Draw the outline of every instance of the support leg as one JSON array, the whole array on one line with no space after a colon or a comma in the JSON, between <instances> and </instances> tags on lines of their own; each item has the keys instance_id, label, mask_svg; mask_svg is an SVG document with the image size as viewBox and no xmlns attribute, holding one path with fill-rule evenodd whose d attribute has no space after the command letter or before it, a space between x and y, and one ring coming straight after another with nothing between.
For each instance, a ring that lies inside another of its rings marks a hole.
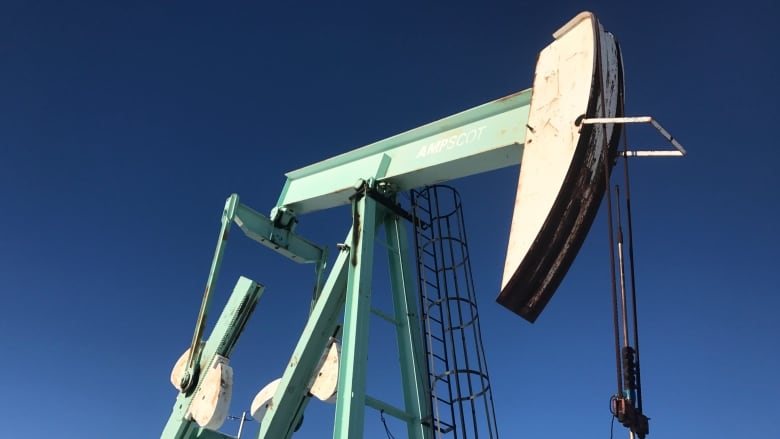
<instances>
[{"instance_id":1,"label":"support leg","mask_svg":"<svg viewBox=\"0 0 780 439\"><path fill-rule=\"evenodd\" d=\"M405 411L416 419L407 420L407 434L409 438L421 439L430 437L430 430L422 424L422 420L429 418L428 385L425 367L425 355L423 349L414 283L414 274L411 269L407 236L401 219L394 215L388 215L384 221L388 244L388 257L395 318L397 322L396 331L403 385Z\"/></svg>"},{"instance_id":2,"label":"support leg","mask_svg":"<svg viewBox=\"0 0 780 439\"><path fill-rule=\"evenodd\" d=\"M261 439L285 439L290 437L308 401L307 387L330 337L334 335L338 324L338 319L343 308L350 256L350 252L344 251L338 257L318 299L312 311L273 399L273 404L268 408L257 437ZM346 242L351 242L352 233L349 233Z\"/></svg>"},{"instance_id":3,"label":"support leg","mask_svg":"<svg viewBox=\"0 0 780 439\"><path fill-rule=\"evenodd\" d=\"M338 439L359 438L363 436L367 354L371 291L371 274L376 226L376 202L368 196L358 196L353 202L353 234L344 317L342 344L342 354L339 375L339 385L333 437Z\"/></svg>"}]
</instances>

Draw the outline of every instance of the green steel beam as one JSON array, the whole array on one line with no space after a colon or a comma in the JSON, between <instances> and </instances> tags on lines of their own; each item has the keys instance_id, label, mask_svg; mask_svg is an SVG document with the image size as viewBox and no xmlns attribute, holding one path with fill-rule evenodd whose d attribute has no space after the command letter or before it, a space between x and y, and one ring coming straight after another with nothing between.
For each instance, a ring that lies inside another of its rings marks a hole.
<instances>
[{"instance_id":1,"label":"green steel beam","mask_svg":"<svg viewBox=\"0 0 780 439\"><path fill-rule=\"evenodd\" d=\"M211 301L213 289L216 284L219 272L226 247L226 245L235 210L238 205L238 196L235 193L226 200L221 219L221 228L219 234L217 243L209 272L203 297L191 343L185 371L182 381L180 384L183 391L187 392L194 384L197 378L197 361L201 354L203 333L204 333Z\"/></svg>"},{"instance_id":2,"label":"green steel beam","mask_svg":"<svg viewBox=\"0 0 780 439\"><path fill-rule=\"evenodd\" d=\"M379 309L371 307L371 313L379 317L395 326L399 324L397 320L392 316L386 313Z\"/></svg>"},{"instance_id":3,"label":"green steel beam","mask_svg":"<svg viewBox=\"0 0 780 439\"><path fill-rule=\"evenodd\" d=\"M214 360L217 355L229 358L242 331L263 291L264 287L244 277L240 277L217 322L208 339L203 346L202 353L197 359L200 370L205 370ZM194 422L188 419L188 412L195 396L200 388L200 381L195 380L193 391L179 393L168 421L161 436L162 439L217 438L221 434L202 429Z\"/></svg>"},{"instance_id":4,"label":"green steel beam","mask_svg":"<svg viewBox=\"0 0 780 439\"><path fill-rule=\"evenodd\" d=\"M199 369L206 370L202 360L212 361L216 353L211 337L205 345L200 342L231 225L234 220L247 236L294 261L317 264L317 279L310 316L258 433L258 438L286 439L291 436L308 402L308 386L328 341L337 332L342 309L344 318L334 438L363 437L369 315L371 311L371 275L376 231L380 222L384 223L389 243L388 250L395 317L382 315L395 323L403 385L405 411L388 410L404 414L409 438L428 438L431 434L421 421L429 416L424 356L408 255L408 244L400 218L388 212L365 192L380 181L384 190L398 191L518 164L522 155L531 91L526 90L287 174L288 179L270 219L241 204L237 195L229 197L223 210L222 225L198 318L186 375L193 382L178 399L162 437L169 438L214 437L214 433L202 431L185 419ZM296 222L295 215L344 204L353 203L353 226L348 235L345 250L341 252L324 286L320 290L320 280L325 264L325 251L292 232ZM368 175L373 170L373 178L356 188L355 181Z\"/></svg>"},{"instance_id":5,"label":"green steel beam","mask_svg":"<svg viewBox=\"0 0 780 439\"><path fill-rule=\"evenodd\" d=\"M262 421L258 435L258 439L286 439L291 436L308 401L308 387L317 365L326 347L330 337L336 335L339 325L339 318L344 305L350 257L350 251L346 249L339 254L309 317L282 378L277 391ZM345 242L351 242L353 231L349 231Z\"/></svg>"},{"instance_id":6,"label":"green steel beam","mask_svg":"<svg viewBox=\"0 0 780 439\"><path fill-rule=\"evenodd\" d=\"M385 412L399 420L409 423L415 422L419 423L421 421L413 415L385 402L367 395L365 396L366 406L373 408L381 412Z\"/></svg>"},{"instance_id":7,"label":"green steel beam","mask_svg":"<svg viewBox=\"0 0 780 439\"><path fill-rule=\"evenodd\" d=\"M246 235L257 242L298 263L315 263L315 282L312 296L311 311L320 294L327 261L327 251L296 234L292 230L297 221L293 216L288 225L282 226L245 205L237 203L233 220ZM230 196L237 199L237 195Z\"/></svg>"},{"instance_id":8,"label":"green steel beam","mask_svg":"<svg viewBox=\"0 0 780 439\"><path fill-rule=\"evenodd\" d=\"M528 89L352 151L337 156L286 174L287 179L276 207L286 207L300 214L349 203L349 198L354 192L354 184L357 179L366 177L368 169L380 169L376 180L391 183L396 192L519 164L525 136L531 93Z\"/></svg>"},{"instance_id":9,"label":"green steel beam","mask_svg":"<svg viewBox=\"0 0 780 439\"><path fill-rule=\"evenodd\" d=\"M386 215L384 222L384 226L389 244L387 248L395 317L397 342L400 362L405 412L413 415L414 419L406 419L408 438L421 439L430 437L430 430L424 426L422 420L429 419L429 397L427 372L418 311L416 289L414 285L414 275L409 258L410 252L404 221L396 215Z\"/></svg>"},{"instance_id":10,"label":"green steel beam","mask_svg":"<svg viewBox=\"0 0 780 439\"><path fill-rule=\"evenodd\" d=\"M341 358L339 370L339 388L337 398L333 437L340 439L358 438L363 436L365 400L369 318L371 306L371 280L374 246L377 224L377 202L363 193L353 197L353 230L343 326Z\"/></svg>"},{"instance_id":11,"label":"green steel beam","mask_svg":"<svg viewBox=\"0 0 780 439\"><path fill-rule=\"evenodd\" d=\"M197 373L196 361L200 353L202 339L208 317L213 290L216 284L228 239L232 222L235 221L248 237L279 253L292 260L301 263L316 263L317 276L314 289L314 296L319 295L321 273L324 269L326 254L323 249L313 244L292 232L292 224L286 228L277 226L274 222L239 202L238 194L232 194L225 202L221 219L221 226L217 244L208 276L205 289L194 332L182 385L185 391L191 387Z\"/></svg>"},{"instance_id":12,"label":"green steel beam","mask_svg":"<svg viewBox=\"0 0 780 439\"><path fill-rule=\"evenodd\" d=\"M286 228L276 226L272 220L242 204L238 204L235 212L234 221L248 237L296 262L303 263L315 263L321 261L324 253L322 249Z\"/></svg>"}]
</instances>

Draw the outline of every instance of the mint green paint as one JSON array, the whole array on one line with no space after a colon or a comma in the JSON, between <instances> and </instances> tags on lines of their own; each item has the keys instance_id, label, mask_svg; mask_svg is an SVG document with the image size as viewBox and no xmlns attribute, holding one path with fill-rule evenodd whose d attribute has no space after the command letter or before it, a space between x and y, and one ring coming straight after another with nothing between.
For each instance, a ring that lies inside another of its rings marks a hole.
<instances>
[{"instance_id":1,"label":"mint green paint","mask_svg":"<svg viewBox=\"0 0 780 439\"><path fill-rule=\"evenodd\" d=\"M206 285L193 336L190 346L190 352L187 363L184 381L182 384L186 391L193 383L197 360L201 353L201 343L207 319L211 301L213 288L217 281L229 233L236 207L239 202L239 196L233 193L226 201L221 218L221 226L214 255L207 279Z\"/></svg>"},{"instance_id":2,"label":"mint green paint","mask_svg":"<svg viewBox=\"0 0 780 439\"><path fill-rule=\"evenodd\" d=\"M288 439L308 402L308 384L323 353L330 337L336 335L339 325L339 317L343 308L347 283L350 251L342 251L338 256L312 311L281 380L279 387L260 427L258 438ZM345 242L352 242L352 230L346 237Z\"/></svg>"},{"instance_id":3,"label":"mint green paint","mask_svg":"<svg viewBox=\"0 0 780 439\"><path fill-rule=\"evenodd\" d=\"M299 214L341 205L348 204L356 180L367 176L366 169L383 169L378 179L392 184L395 190L399 191L519 164L524 141L531 93L530 89L474 108L398 135L286 174L288 179L277 205L289 207Z\"/></svg>"},{"instance_id":4,"label":"mint green paint","mask_svg":"<svg viewBox=\"0 0 780 439\"><path fill-rule=\"evenodd\" d=\"M289 230L275 227L272 221L248 207L240 204L238 194L233 194L226 200L221 220L221 226L214 255L212 261L191 345L190 355L188 359L186 376L191 377L195 375L195 360L200 354L201 341L206 324L212 296L212 292L217 281L232 223L234 220L247 236L292 260L302 263L316 263L318 268L324 267L326 255L321 248L311 243ZM319 275L315 283L315 295L319 288Z\"/></svg>"},{"instance_id":5,"label":"mint green paint","mask_svg":"<svg viewBox=\"0 0 780 439\"><path fill-rule=\"evenodd\" d=\"M323 288L323 284L325 276L325 271L327 266L327 262L328 248L324 247L321 254L320 259L316 262L315 267L315 284L312 297L312 301L310 307L310 313L312 312L321 293Z\"/></svg>"},{"instance_id":6,"label":"mint green paint","mask_svg":"<svg viewBox=\"0 0 780 439\"><path fill-rule=\"evenodd\" d=\"M410 254L404 221L396 215L388 215L383 222L390 245L387 249L395 319L398 323L396 327L396 335L400 361L405 413L410 413L413 419L407 419L407 437L421 439L430 437L431 432L422 424L422 420L429 418L429 398L428 383L417 302L417 296L413 281L414 275L409 258Z\"/></svg>"},{"instance_id":7,"label":"mint green paint","mask_svg":"<svg viewBox=\"0 0 780 439\"><path fill-rule=\"evenodd\" d=\"M380 160L378 170L376 174L376 178L382 178L386 176L391 163L392 159L388 154L382 154Z\"/></svg>"},{"instance_id":8,"label":"mint green paint","mask_svg":"<svg viewBox=\"0 0 780 439\"><path fill-rule=\"evenodd\" d=\"M371 313L379 317L395 326L399 324L397 320L392 316L376 308L371 307Z\"/></svg>"},{"instance_id":9,"label":"mint green paint","mask_svg":"<svg viewBox=\"0 0 780 439\"><path fill-rule=\"evenodd\" d=\"M234 220L247 236L294 261L316 264L316 276L311 313L258 434L258 438L288 439L308 403L308 386L330 337L338 335L340 314L344 310L344 320L334 438L359 438L363 435L364 411L366 402L406 421L408 438L430 438L431 432L422 422L430 418L425 361L404 224L366 196L355 196L357 182L368 178L371 185L376 181L393 191L400 191L519 164L522 156L531 92L526 90L287 174L287 179L277 205L288 209L295 215L352 202L356 219L346 241L349 247L340 253L324 285L320 290L326 252L293 232L294 222L283 226L241 204L235 193L226 201L220 233L192 343L191 377L204 360L213 361L215 349L209 342L200 347L211 298L211 291L217 279L231 224ZM371 276L376 230L381 221L384 225L389 243L388 249L394 316L379 314L395 324L404 397L404 410L397 409L365 395L369 318L371 307ZM192 393L180 395L163 438L219 437L209 432L200 432L184 419ZM230 351L240 332L240 327L231 342ZM231 312L227 306L223 314Z\"/></svg>"},{"instance_id":10,"label":"mint green paint","mask_svg":"<svg viewBox=\"0 0 780 439\"><path fill-rule=\"evenodd\" d=\"M378 411L387 413L389 415L408 423L419 422L419 419L416 419L415 416L400 409L385 402L372 397L367 394L365 398L367 406L373 408Z\"/></svg>"},{"instance_id":11,"label":"mint green paint","mask_svg":"<svg viewBox=\"0 0 780 439\"><path fill-rule=\"evenodd\" d=\"M234 220L237 224L248 237L296 262L303 263L320 263L323 257L323 250L300 236L287 229L276 227L272 220L244 205L238 204L235 211Z\"/></svg>"},{"instance_id":12,"label":"mint green paint","mask_svg":"<svg viewBox=\"0 0 780 439\"><path fill-rule=\"evenodd\" d=\"M240 277L231 295L207 341L203 344L202 353L195 358L197 369L204 370L214 361L217 355L229 358L248 319L263 291L264 287L244 277ZM196 376L193 391L188 393L179 393L168 421L160 439L180 439L201 437L208 438L214 438L231 437L219 433L201 429L197 424L190 420L185 419L194 397L200 389L200 383Z\"/></svg>"},{"instance_id":13,"label":"mint green paint","mask_svg":"<svg viewBox=\"0 0 780 439\"><path fill-rule=\"evenodd\" d=\"M283 201L286 197L287 191L290 185L290 179L286 180L282 190L279 198L277 202L276 207L279 207L283 205Z\"/></svg>"},{"instance_id":14,"label":"mint green paint","mask_svg":"<svg viewBox=\"0 0 780 439\"><path fill-rule=\"evenodd\" d=\"M345 304L341 357L339 375L339 388L337 398L333 437L343 439L362 437L364 424L364 416L366 369L368 346L368 331L371 302L371 276L376 228L376 202L369 197L360 194L353 202L353 235Z\"/></svg>"}]
</instances>

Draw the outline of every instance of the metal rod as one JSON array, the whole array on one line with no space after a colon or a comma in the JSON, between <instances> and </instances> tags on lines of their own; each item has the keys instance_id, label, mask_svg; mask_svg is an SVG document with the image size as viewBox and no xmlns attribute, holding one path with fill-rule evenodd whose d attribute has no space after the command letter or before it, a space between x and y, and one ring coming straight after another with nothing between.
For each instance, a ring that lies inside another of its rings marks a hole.
<instances>
[{"instance_id":1,"label":"metal rod","mask_svg":"<svg viewBox=\"0 0 780 439\"><path fill-rule=\"evenodd\" d=\"M686 151L680 143L667 131L655 120L650 120L651 124L674 146L684 155Z\"/></svg>"},{"instance_id":2,"label":"metal rod","mask_svg":"<svg viewBox=\"0 0 780 439\"><path fill-rule=\"evenodd\" d=\"M618 154L625 157L683 157L685 154L680 151L672 151L644 150L642 151L622 151Z\"/></svg>"},{"instance_id":3,"label":"metal rod","mask_svg":"<svg viewBox=\"0 0 780 439\"><path fill-rule=\"evenodd\" d=\"M608 235L609 246L611 294L612 298L615 352L616 366L617 391L615 395L621 395L622 389L622 371L619 332L619 323L617 297L615 274L615 264L613 226L611 193L610 180L610 161L607 155L608 148L607 139L607 127L603 124L603 146L602 150L603 158L602 162L603 166L605 193L607 203ZM604 88L602 86L600 96L602 108L606 108L606 100L603 92ZM598 69L601 70L601 59L597 60ZM599 76L603 73L599 71Z\"/></svg>"},{"instance_id":4,"label":"metal rod","mask_svg":"<svg viewBox=\"0 0 780 439\"><path fill-rule=\"evenodd\" d=\"M626 191L625 195L626 199L626 211L628 235L629 271L631 282L631 292L633 323L633 329L635 356L635 382L636 402L639 413L643 413L642 402L642 392L640 368L640 351L638 329L638 321L636 291L636 279L634 257L633 233L629 170L629 161L627 157L624 157L624 176ZM627 135L624 130L624 143L627 144Z\"/></svg>"},{"instance_id":5,"label":"metal rod","mask_svg":"<svg viewBox=\"0 0 780 439\"><path fill-rule=\"evenodd\" d=\"M232 194L226 201L221 220L221 227L215 251L206 284L189 351L186 369L185 382L181 383L183 392L194 384L195 377L191 375L195 372L196 365L201 349L201 342L203 338L214 286L216 283L224 254L229 233L231 227L236 206L238 205L238 195Z\"/></svg>"},{"instance_id":6,"label":"metal rod","mask_svg":"<svg viewBox=\"0 0 780 439\"><path fill-rule=\"evenodd\" d=\"M579 124L585 125L604 124L650 123L661 135L675 147L677 151L670 151L675 154L670 154L667 156L684 156L687 152L683 146L665 129L654 119L650 116L641 116L637 117L624 117L602 118L586 118L579 120ZM642 154L642 156L660 156L663 154ZM627 150L624 154L631 154ZM654 153L654 151L648 151L646 152Z\"/></svg>"},{"instance_id":7,"label":"metal rod","mask_svg":"<svg viewBox=\"0 0 780 439\"><path fill-rule=\"evenodd\" d=\"M622 372L619 332L620 334L619 324L618 307L614 260L615 261L612 211L611 191L609 181L609 165L607 160L604 160L604 172L606 180L605 184L606 188L608 227L608 232L610 267L610 272L611 290L613 313L614 339L615 347L617 386L617 395L620 395L622 391Z\"/></svg>"},{"instance_id":8,"label":"metal rod","mask_svg":"<svg viewBox=\"0 0 780 439\"><path fill-rule=\"evenodd\" d=\"M370 311L373 314L394 325L394 326L398 326L399 325L399 321L394 317L384 312L377 308L371 307Z\"/></svg>"},{"instance_id":9,"label":"metal rod","mask_svg":"<svg viewBox=\"0 0 780 439\"><path fill-rule=\"evenodd\" d=\"M375 409L378 411L382 411L396 418L405 422L417 422L419 421L414 415L407 412L381 400L375 398L367 395L365 397L365 405Z\"/></svg>"},{"instance_id":10,"label":"metal rod","mask_svg":"<svg viewBox=\"0 0 780 439\"><path fill-rule=\"evenodd\" d=\"M421 198L415 190L408 191L410 195L411 211L413 216L414 234L415 257L418 276L417 280L418 292L418 302L420 309L421 322L423 325L423 347L426 353L430 350L433 342L431 335L431 322L428 316L429 310L427 305L428 293L428 288L426 288L423 278L420 274L424 268L425 241L421 239L422 230L419 226L419 221L418 217L422 210L430 213L430 206L426 209L421 209L420 202ZM429 393L428 397L429 411L431 418L431 429L436 435L437 439L440 437L438 425L437 427L439 417L438 404L433 403L437 398L436 384L433 380L431 371L434 367L427 355L424 363L426 376L429 381Z\"/></svg>"},{"instance_id":11,"label":"metal rod","mask_svg":"<svg viewBox=\"0 0 780 439\"><path fill-rule=\"evenodd\" d=\"M585 125L594 124L602 124L615 123L619 124L632 123L652 123L653 119L649 116L635 116L633 117L623 117L601 118L587 118L583 119L580 123Z\"/></svg>"},{"instance_id":12,"label":"metal rod","mask_svg":"<svg viewBox=\"0 0 780 439\"><path fill-rule=\"evenodd\" d=\"M622 316L623 346L629 346L628 324L627 303L626 292L624 259L623 250L623 240L620 201L620 195L619 186L615 186L617 203L616 202L617 221L617 231L618 237L617 242L619 271L620 293Z\"/></svg>"},{"instance_id":13,"label":"metal rod","mask_svg":"<svg viewBox=\"0 0 780 439\"><path fill-rule=\"evenodd\" d=\"M240 439L241 437L242 432L244 424L244 423L246 420L246 411L244 411L241 418L237 435L237 439Z\"/></svg>"}]
</instances>

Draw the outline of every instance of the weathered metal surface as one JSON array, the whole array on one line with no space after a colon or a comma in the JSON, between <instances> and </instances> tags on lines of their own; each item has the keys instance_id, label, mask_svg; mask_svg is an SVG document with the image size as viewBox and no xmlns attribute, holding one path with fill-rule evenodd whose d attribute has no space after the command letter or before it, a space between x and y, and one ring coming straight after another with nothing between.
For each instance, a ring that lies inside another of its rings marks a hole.
<instances>
[{"instance_id":1,"label":"weathered metal surface","mask_svg":"<svg viewBox=\"0 0 780 439\"><path fill-rule=\"evenodd\" d=\"M263 420L267 411L272 405L273 397L281 381L281 378L276 378L260 390L253 400L250 407L250 414L258 423L262 423Z\"/></svg>"},{"instance_id":2,"label":"weathered metal surface","mask_svg":"<svg viewBox=\"0 0 780 439\"><path fill-rule=\"evenodd\" d=\"M201 354L196 357L196 370L201 370L193 384L194 390L179 393L168 421L160 437L167 439L179 439L196 437L211 438L220 438L229 437L211 430L223 421L229 403L232 384L232 372L227 364L227 360L230 356L241 333L263 291L264 287L244 277L240 277L208 339L202 343ZM174 375L180 375L189 352L185 353L177 363L171 376L175 387L179 381Z\"/></svg>"},{"instance_id":3,"label":"weathered metal surface","mask_svg":"<svg viewBox=\"0 0 780 439\"><path fill-rule=\"evenodd\" d=\"M310 388L309 393L320 400L326 402L335 402L338 385L338 377L340 353L340 344L334 341L328 349L323 357L318 372L314 375Z\"/></svg>"},{"instance_id":4,"label":"weathered metal surface","mask_svg":"<svg viewBox=\"0 0 780 439\"><path fill-rule=\"evenodd\" d=\"M323 250L290 230L282 227L277 227L272 220L242 204L236 202L235 214L233 218L235 222L248 237L298 263L315 263L323 259ZM236 194L232 195L237 198Z\"/></svg>"},{"instance_id":5,"label":"weathered metal surface","mask_svg":"<svg viewBox=\"0 0 780 439\"><path fill-rule=\"evenodd\" d=\"M501 291L497 299L499 303L533 323L554 293L570 266L589 230L604 194L605 168L609 171L613 165L621 125L579 125L575 122L585 117L622 117L622 67L619 48L611 34L605 32L592 13L583 12L554 34L556 40L541 52L536 69L524 151Z\"/></svg>"},{"instance_id":6,"label":"weathered metal surface","mask_svg":"<svg viewBox=\"0 0 780 439\"><path fill-rule=\"evenodd\" d=\"M192 418L200 427L211 430L216 430L222 425L227 417L233 388L233 372L226 357L217 355L205 374L198 390L194 396L189 413Z\"/></svg>"}]
</instances>

